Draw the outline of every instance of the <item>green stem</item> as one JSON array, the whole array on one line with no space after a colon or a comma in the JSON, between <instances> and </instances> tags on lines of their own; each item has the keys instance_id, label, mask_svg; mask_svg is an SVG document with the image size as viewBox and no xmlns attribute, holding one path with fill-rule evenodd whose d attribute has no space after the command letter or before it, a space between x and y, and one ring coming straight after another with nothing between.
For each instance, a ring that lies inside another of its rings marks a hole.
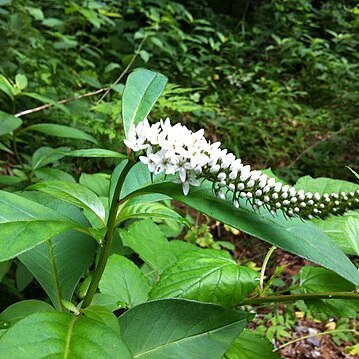
<instances>
[{"instance_id":1,"label":"green stem","mask_svg":"<svg viewBox=\"0 0 359 359\"><path fill-rule=\"evenodd\" d=\"M359 293L345 292L323 292L319 293L307 293L303 294L283 295L276 295L263 297L247 298L240 304L245 305L250 305L255 304L268 303L291 302L299 300L306 300L329 299L354 299L359 300Z\"/></svg>"},{"instance_id":2,"label":"green stem","mask_svg":"<svg viewBox=\"0 0 359 359\"><path fill-rule=\"evenodd\" d=\"M119 205L119 197L126 177L128 173L132 167L135 163L133 161L129 160L121 173L116 186L112 200L110 208L109 215L107 223L107 230L104 238L102 250L101 251L99 260L89 287L83 302L82 304L82 308L88 307L91 303L94 296L97 290L100 281L106 266L107 261L110 254L111 247L112 243L113 235L116 225L116 218Z\"/></svg>"},{"instance_id":3,"label":"green stem","mask_svg":"<svg viewBox=\"0 0 359 359\"><path fill-rule=\"evenodd\" d=\"M307 335L299 338L297 338L286 343L285 343L272 351L275 352L283 348L299 341L307 339L313 337L325 335L329 334L333 334L343 332L352 332L356 334L358 332L354 329L337 329L335 330L331 330L319 333Z\"/></svg>"},{"instance_id":4,"label":"green stem","mask_svg":"<svg viewBox=\"0 0 359 359\"><path fill-rule=\"evenodd\" d=\"M267 253L264 259L263 264L261 269L259 285L261 296L264 294L264 290L263 289L265 273L268 262L272 254L277 248L276 246L272 246Z\"/></svg>"}]
</instances>

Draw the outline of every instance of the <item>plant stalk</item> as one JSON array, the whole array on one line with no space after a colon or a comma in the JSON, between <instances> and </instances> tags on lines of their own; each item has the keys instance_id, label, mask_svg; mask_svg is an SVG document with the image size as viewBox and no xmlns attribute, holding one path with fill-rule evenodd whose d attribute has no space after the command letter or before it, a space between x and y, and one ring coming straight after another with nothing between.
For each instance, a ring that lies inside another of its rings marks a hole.
<instances>
[{"instance_id":1,"label":"plant stalk","mask_svg":"<svg viewBox=\"0 0 359 359\"><path fill-rule=\"evenodd\" d=\"M261 297L249 298L246 299L240 304L245 305L259 304L266 303L292 302L299 300L306 300L329 299L354 299L359 300L359 293L347 292L322 292L320 293L309 293L286 295L277 295Z\"/></svg>"},{"instance_id":2,"label":"plant stalk","mask_svg":"<svg viewBox=\"0 0 359 359\"><path fill-rule=\"evenodd\" d=\"M272 246L267 253L264 259L263 264L261 269L259 286L261 294L262 296L264 293L264 280L266 268L269 260L272 254L277 248L276 246Z\"/></svg>"},{"instance_id":3,"label":"plant stalk","mask_svg":"<svg viewBox=\"0 0 359 359\"><path fill-rule=\"evenodd\" d=\"M96 292L106 266L108 258L110 254L114 231L116 226L116 219L118 208L120 203L119 198L125 179L128 173L132 167L135 163L133 161L129 160L121 173L117 183L115 189L110 208L109 215L107 223L107 230L103 242L103 246L101 251L99 260L87 292L82 304L82 308L88 307L91 303L94 296Z\"/></svg>"}]
</instances>

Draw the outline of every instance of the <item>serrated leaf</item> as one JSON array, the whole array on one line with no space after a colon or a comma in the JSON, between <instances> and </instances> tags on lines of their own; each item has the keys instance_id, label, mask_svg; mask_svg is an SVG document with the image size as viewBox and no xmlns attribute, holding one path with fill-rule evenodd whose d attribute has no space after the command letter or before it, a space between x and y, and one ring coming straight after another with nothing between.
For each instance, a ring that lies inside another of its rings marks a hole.
<instances>
[{"instance_id":1,"label":"serrated leaf","mask_svg":"<svg viewBox=\"0 0 359 359\"><path fill-rule=\"evenodd\" d=\"M125 230L119 231L124 245L131 248L134 252L138 253L142 260L159 273L176 261L176 258L172 251L166 238L159 228L151 220L147 219L147 220L138 221L133 223Z\"/></svg>"},{"instance_id":2,"label":"serrated leaf","mask_svg":"<svg viewBox=\"0 0 359 359\"><path fill-rule=\"evenodd\" d=\"M165 298L174 298L178 297L206 302L214 303L230 307L238 305L248 294L252 292L257 285L258 273L247 267L238 265L230 256L227 252L210 249L205 249L198 251L190 251L179 255L175 264L168 268L161 274L160 279L152 289L150 293L150 298L154 299Z\"/></svg>"},{"instance_id":3,"label":"serrated leaf","mask_svg":"<svg viewBox=\"0 0 359 359\"><path fill-rule=\"evenodd\" d=\"M247 324L249 317L247 313L224 308L216 305L183 300L170 299L150 302L139 305L123 314L119 319L122 337L128 346L134 358L152 359L167 358L185 359L192 358L204 359L211 358L221 358L233 341Z\"/></svg>"},{"instance_id":4,"label":"serrated leaf","mask_svg":"<svg viewBox=\"0 0 359 359\"><path fill-rule=\"evenodd\" d=\"M26 128L26 131L35 131L40 132L47 135L64 138L78 139L80 140L89 141L96 144L97 140L92 136L83 131L76 128L67 126L50 123L43 123L39 124L32 125Z\"/></svg>"},{"instance_id":5,"label":"serrated leaf","mask_svg":"<svg viewBox=\"0 0 359 359\"><path fill-rule=\"evenodd\" d=\"M0 262L12 258L61 233L67 230L74 229L86 230L81 225L58 213L49 208L9 192L0 191L0 231L1 235L0 240Z\"/></svg>"},{"instance_id":6,"label":"serrated leaf","mask_svg":"<svg viewBox=\"0 0 359 359\"><path fill-rule=\"evenodd\" d=\"M267 338L263 336L254 333L248 329L244 329L241 333L232 344L231 346L225 354L223 359L280 359L279 355L273 352L273 346Z\"/></svg>"},{"instance_id":7,"label":"serrated leaf","mask_svg":"<svg viewBox=\"0 0 359 359\"><path fill-rule=\"evenodd\" d=\"M86 187L79 184L60 181L48 181L46 182L40 182L29 187L29 189L41 191L49 194L59 199L70 203L82 208L93 212L97 217L101 219L105 226L105 209L102 203L98 197L91 190Z\"/></svg>"},{"instance_id":8,"label":"serrated leaf","mask_svg":"<svg viewBox=\"0 0 359 359\"><path fill-rule=\"evenodd\" d=\"M112 323L108 324L102 319L94 319L93 315L86 316L86 311L84 316L76 316L66 313L38 313L30 315L13 326L0 338L0 351L4 357L21 359L51 357L72 358L70 357L87 358L92 357L98 359L119 358L128 359L133 358L120 336L118 330L114 330Z\"/></svg>"},{"instance_id":9,"label":"serrated leaf","mask_svg":"<svg viewBox=\"0 0 359 359\"><path fill-rule=\"evenodd\" d=\"M132 307L142 303L147 300L150 288L147 280L139 268L131 261L125 257L113 254L109 259L99 285L100 291L101 293L109 295L114 299L114 303L121 302L126 303L128 307Z\"/></svg>"},{"instance_id":10,"label":"serrated leaf","mask_svg":"<svg viewBox=\"0 0 359 359\"><path fill-rule=\"evenodd\" d=\"M9 114L2 111L0 111L0 136L7 134L13 131L18 128L22 125L22 121L21 119Z\"/></svg>"},{"instance_id":11,"label":"serrated leaf","mask_svg":"<svg viewBox=\"0 0 359 359\"><path fill-rule=\"evenodd\" d=\"M137 69L129 75L126 84L123 94L122 103L122 116L125 135L127 138L132 126L136 125L146 117L163 91L168 81L168 80L164 75L145 69Z\"/></svg>"}]
</instances>

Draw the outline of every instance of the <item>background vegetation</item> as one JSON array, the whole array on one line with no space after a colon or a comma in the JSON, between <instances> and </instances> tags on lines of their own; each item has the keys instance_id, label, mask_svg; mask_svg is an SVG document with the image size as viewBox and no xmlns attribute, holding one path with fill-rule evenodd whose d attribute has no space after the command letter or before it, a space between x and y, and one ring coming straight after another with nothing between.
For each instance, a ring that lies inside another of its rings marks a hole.
<instances>
[{"instance_id":1,"label":"background vegetation","mask_svg":"<svg viewBox=\"0 0 359 359\"><path fill-rule=\"evenodd\" d=\"M273 173L291 184L303 175L320 176L355 181L355 177L345 166L359 172L358 152L359 124L358 112L359 92L359 8L356 1L316 0L217 0L183 1L142 0L125 1L109 0L58 1L0 0L0 125L6 124L7 114L16 115L24 123L14 131L0 132L0 188L11 192L23 189L29 184L44 180L78 181L101 197L106 196L115 159L66 158L52 149L67 151L92 146L125 153L121 108L125 79L133 69L142 67L161 72L169 78L169 83L150 115L152 122L166 116L193 129L206 128L206 137L219 142L256 168L272 168ZM259 308L251 329L263 334L278 346L291 338L313 333L308 328L319 331L334 330L333 339L326 347L332 359L335 352L344 355L344 347L355 355L355 336L358 332L355 309L341 302L337 313L303 302L290 305L281 305L272 310ZM191 229L186 231L183 226L160 220L154 224L147 219L145 225L155 227L162 242L177 243L177 237L202 248L219 249L228 252L245 266L259 271L268 247L264 244L258 244L242 233L181 207L180 211L191 223ZM30 298L46 299L46 295L26 268L26 252L21 259L0 265L0 311L15 301ZM279 251L267 267L269 282L264 291L281 293L309 279L308 271L322 271L310 263ZM341 218L315 222L348 255L358 254L357 242L359 223L357 212ZM95 250L93 244L84 260L81 285L76 288L75 298L82 298L90 279L88 267ZM324 181L315 183L306 177L296 184L306 190L336 185L354 191L358 186ZM138 254L140 249L124 246L119 239L121 228L114 251L124 256ZM135 260L144 272L152 269L140 254ZM73 131L59 127L44 127L45 122L72 127ZM334 320L332 315L341 316L345 308L348 312L343 319ZM341 233L330 235L334 226ZM324 286L319 289L324 292L332 288ZM297 353L304 352L303 347L297 347ZM169 203L165 203L166 210L171 211ZM42 105L46 107L26 112Z\"/></svg>"},{"instance_id":2,"label":"background vegetation","mask_svg":"<svg viewBox=\"0 0 359 359\"><path fill-rule=\"evenodd\" d=\"M150 68L166 74L171 83L152 116L154 120L169 115L175 120L184 121L194 128L206 127L208 133L221 141L247 162L263 167L272 167L291 181L304 174L350 179L350 173L342 169L345 164L357 170L358 141L358 35L359 11L355 1L312 1L308 0L236 1L185 1L181 2L147 0L125 1L52 1L50 7L43 2L27 0L2 0L0 10L0 42L1 54L0 105L3 111L13 113L39 105L47 99L58 100L75 96L112 85L127 66ZM121 80L107 96L101 99L101 94L68 104L66 114L57 108L45 111L47 121L80 126L115 148L122 147L120 108L120 96L123 86ZM43 121L45 113L33 113L24 120L32 124ZM37 139L33 137L25 143L30 153L38 146ZM13 94L9 89L8 80L16 85Z\"/></svg>"}]
</instances>

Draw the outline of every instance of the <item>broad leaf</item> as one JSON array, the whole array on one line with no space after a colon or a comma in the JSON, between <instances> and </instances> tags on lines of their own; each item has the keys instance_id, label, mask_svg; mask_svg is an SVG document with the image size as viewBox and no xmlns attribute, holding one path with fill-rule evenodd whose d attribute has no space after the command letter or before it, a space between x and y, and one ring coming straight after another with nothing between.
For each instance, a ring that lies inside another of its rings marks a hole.
<instances>
[{"instance_id":1,"label":"broad leaf","mask_svg":"<svg viewBox=\"0 0 359 359\"><path fill-rule=\"evenodd\" d=\"M64 171L60 170L56 168L52 168L44 167L46 168L41 168L34 171L34 175L39 179L45 181L64 181L73 183L77 183L76 182L72 175Z\"/></svg>"},{"instance_id":2,"label":"broad leaf","mask_svg":"<svg viewBox=\"0 0 359 359\"><path fill-rule=\"evenodd\" d=\"M81 208L91 211L102 220L105 226L105 209L102 203L98 197L91 190L86 187L79 184L60 181L48 181L46 182L40 182L36 184L29 187L31 189L41 191L49 194L57 198L75 205Z\"/></svg>"},{"instance_id":3,"label":"broad leaf","mask_svg":"<svg viewBox=\"0 0 359 359\"><path fill-rule=\"evenodd\" d=\"M342 216L332 216L324 220L319 219L315 219L311 221L322 230L326 234L330 237L333 241L344 253L352 255L359 255L359 213L352 211Z\"/></svg>"},{"instance_id":4,"label":"broad leaf","mask_svg":"<svg viewBox=\"0 0 359 359\"><path fill-rule=\"evenodd\" d=\"M166 268L175 262L176 258L172 252L167 239L158 227L152 221L147 219L147 220L138 221L133 223L125 230L119 231L124 245L131 248L134 252L138 253L142 260L146 263L158 273L160 273Z\"/></svg>"},{"instance_id":5,"label":"broad leaf","mask_svg":"<svg viewBox=\"0 0 359 359\"><path fill-rule=\"evenodd\" d=\"M176 358L176 359L203 358L220 359L234 340L246 325L250 316L245 312L226 309L216 305L183 300L170 299L144 303L124 313L119 319L122 336L131 351L134 358L145 359Z\"/></svg>"},{"instance_id":6,"label":"broad leaf","mask_svg":"<svg viewBox=\"0 0 359 359\"><path fill-rule=\"evenodd\" d=\"M232 344L228 351L224 355L223 359L280 359L279 355L273 352L273 346L267 338L263 336L254 333L248 329L244 329L242 332Z\"/></svg>"},{"instance_id":7,"label":"broad leaf","mask_svg":"<svg viewBox=\"0 0 359 359\"><path fill-rule=\"evenodd\" d=\"M98 173L92 174L82 173L78 182L82 185L87 187L101 197L107 197L109 193L110 177L108 174L102 173Z\"/></svg>"},{"instance_id":8,"label":"broad leaf","mask_svg":"<svg viewBox=\"0 0 359 359\"><path fill-rule=\"evenodd\" d=\"M304 293L336 292L349 291L354 291L355 287L352 283L342 278L335 273L324 268L317 267L305 266L300 270L300 287ZM306 303L312 311L320 313L325 313L332 316L346 316L355 318L359 310L359 300L349 299L351 300L343 299L323 299L319 300L305 300Z\"/></svg>"},{"instance_id":9,"label":"broad leaf","mask_svg":"<svg viewBox=\"0 0 359 359\"><path fill-rule=\"evenodd\" d=\"M289 252L293 253L332 270L353 283L359 286L359 275L355 267L350 261L333 243L325 234L309 221L304 221L295 218L290 220L287 219L280 213L273 217L267 210L263 209L257 213L243 199L240 203L241 207L236 209L228 199L227 201L216 198L211 189L211 183L205 183L201 186L196 188L192 188L188 196L183 195L181 186L171 183L164 183L151 186L140 191L141 194L152 192L161 193L171 197L207 215L233 227L268 242Z\"/></svg>"},{"instance_id":10,"label":"broad leaf","mask_svg":"<svg viewBox=\"0 0 359 359\"><path fill-rule=\"evenodd\" d=\"M317 178L315 179L309 176L305 176L300 178L294 186L298 189L302 189L306 191L309 191L313 193L317 192L321 194L328 193L328 194L335 193L356 191L359 187L359 185L346 181L327 178Z\"/></svg>"},{"instance_id":11,"label":"broad leaf","mask_svg":"<svg viewBox=\"0 0 359 359\"><path fill-rule=\"evenodd\" d=\"M10 327L26 317L34 313L45 312L53 312L56 310L51 305L45 302L38 300L25 300L13 304L5 309L0 315L0 322L6 322Z\"/></svg>"},{"instance_id":12,"label":"broad leaf","mask_svg":"<svg viewBox=\"0 0 359 359\"><path fill-rule=\"evenodd\" d=\"M359 255L359 237L352 233L355 232L355 228L359 228L359 213L353 211L343 216L332 216L324 220L318 219L313 219L312 222L331 238L337 246L347 254L355 254ZM299 179L296 185L297 188L302 189L306 191L317 192L321 194L328 193L354 192L359 189L359 185L350 182L325 178L320 178L314 179L309 176L306 176Z\"/></svg>"},{"instance_id":13,"label":"broad leaf","mask_svg":"<svg viewBox=\"0 0 359 359\"><path fill-rule=\"evenodd\" d=\"M104 316L100 311L96 317L91 311L87 316L85 311L85 316L76 316L65 313L39 313L33 314L20 321L8 330L0 339L0 349L1 355L7 358L27 359L30 358L53 358L57 357L62 358L94 358L98 359L119 358L128 359L132 358L131 354L120 336L118 326L115 330L113 321L108 322L108 315Z\"/></svg>"},{"instance_id":14,"label":"broad leaf","mask_svg":"<svg viewBox=\"0 0 359 359\"><path fill-rule=\"evenodd\" d=\"M22 121L21 119L9 114L2 111L0 111L0 136L11 132L22 125Z\"/></svg>"},{"instance_id":15,"label":"broad leaf","mask_svg":"<svg viewBox=\"0 0 359 359\"><path fill-rule=\"evenodd\" d=\"M99 285L101 293L109 295L114 299L114 303L123 302L129 307L133 307L146 301L147 299L150 288L147 280L139 268L131 261L125 257L114 254L109 259Z\"/></svg>"},{"instance_id":16,"label":"broad leaf","mask_svg":"<svg viewBox=\"0 0 359 359\"><path fill-rule=\"evenodd\" d=\"M163 91L168 81L168 80L164 75L145 69L138 69L131 73L128 77L123 94L122 103L122 114L125 136L128 137L131 127L143 120L148 114Z\"/></svg>"},{"instance_id":17,"label":"broad leaf","mask_svg":"<svg viewBox=\"0 0 359 359\"><path fill-rule=\"evenodd\" d=\"M83 233L72 231L67 231L51 239L20 255L19 259L31 272L44 289L57 309L62 309L61 299L71 300L74 291L80 279L86 271L94 257L97 246L95 241L91 238ZM88 223L79 209L74 206L56 199L43 193L32 192L23 194L36 201L56 211L56 212L71 218L86 227Z\"/></svg>"},{"instance_id":18,"label":"broad leaf","mask_svg":"<svg viewBox=\"0 0 359 359\"><path fill-rule=\"evenodd\" d=\"M14 257L26 251L64 231L72 229L77 229L87 231L81 225L54 211L49 208L11 193L0 191L0 262Z\"/></svg>"},{"instance_id":19,"label":"broad leaf","mask_svg":"<svg viewBox=\"0 0 359 359\"><path fill-rule=\"evenodd\" d=\"M209 249L203 250L186 252L180 255L176 263L167 269L161 274L160 279L152 289L150 295L151 299L164 298L171 298L178 297L219 304L230 307L238 305L242 299L252 292L258 284L258 273L247 267L238 265L227 252Z\"/></svg>"},{"instance_id":20,"label":"broad leaf","mask_svg":"<svg viewBox=\"0 0 359 359\"><path fill-rule=\"evenodd\" d=\"M96 144L97 140L92 136L83 131L76 128L67 126L50 123L43 123L39 124L32 125L26 128L26 131L35 131L43 133L47 135L64 138L78 139L79 140L89 141Z\"/></svg>"}]
</instances>

